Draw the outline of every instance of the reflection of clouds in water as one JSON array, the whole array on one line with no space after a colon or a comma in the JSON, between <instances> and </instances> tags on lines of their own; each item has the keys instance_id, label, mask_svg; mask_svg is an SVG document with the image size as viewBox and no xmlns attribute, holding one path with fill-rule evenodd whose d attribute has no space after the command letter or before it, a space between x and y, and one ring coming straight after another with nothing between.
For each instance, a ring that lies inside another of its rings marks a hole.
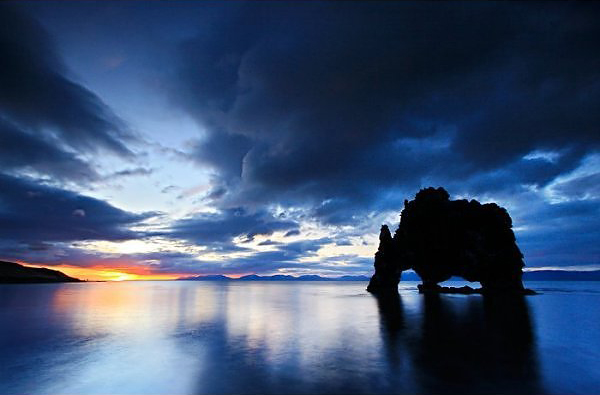
<instances>
[{"instance_id":1,"label":"reflection of clouds in water","mask_svg":"<svg viewBox=\"0 0 600 395\"><path fill-rule=\"evenodd\" d=\"M183 347L189 348L190 343L194 343L193 350L203 349L211 358L210 363L199 368L198 392L318 392L326 388L338 391L369 391L370 385L364 374L372 375L377 368L370 361L378 359L380 347L379 338L371 335L376 324L376 312L371 298L353 298L354 288L317 284L272 284L252 283L243 285L231 284L223 286L225 305L215 321L203 324L195 330L179 338ZM339 299L340 291L349 293ZM232 372L233 378L226 376L224 372ZM361 359L367 363L357 364ZM371 314L361 314L371 310Z\"/></svg>"}]
</instances>

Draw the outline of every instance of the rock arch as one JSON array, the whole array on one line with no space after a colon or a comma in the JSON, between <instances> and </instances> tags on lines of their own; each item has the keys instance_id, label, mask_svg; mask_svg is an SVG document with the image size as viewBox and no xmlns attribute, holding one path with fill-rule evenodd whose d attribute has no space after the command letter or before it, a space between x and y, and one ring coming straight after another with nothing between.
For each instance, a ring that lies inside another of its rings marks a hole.
<instances>
[{"instance_id":1,"label":"rock arch","mask_svg":"<svg viewBox=\"0 0 600 395\"><path fill-rule=\"evenodd\" d=\"M400 223L393 237L385 224L381 227L379 248L375 255L375 271L366 290L373 293L396 292L402 271L412 269L421 277L423 284L419 286L420 291L435 290L447 290L437 285L453 276L459 276L469 281L479 281L482 287L480 292L512 291L525 292L522 282L523 255L517 245L513 231L511 217L505 209L494 203L482 204L475 200L450 200L448 192L443 188L429 188L421 189L416 195L414 200L406 201L402 210ZM475 291L467 287L465 291Z\"/></svg>"}]
</instances>

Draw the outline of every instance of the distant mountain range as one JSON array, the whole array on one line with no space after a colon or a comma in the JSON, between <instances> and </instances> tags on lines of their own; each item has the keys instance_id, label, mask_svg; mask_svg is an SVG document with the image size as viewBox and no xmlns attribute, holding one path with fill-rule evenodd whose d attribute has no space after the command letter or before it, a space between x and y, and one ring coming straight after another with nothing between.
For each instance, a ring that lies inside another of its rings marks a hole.
<instances>
[{"instance_id":1,"label":"distant mountain range","mask_svg":"<svg viewBox=\"0 0 600 395\"><path fill-rule=\"evenodd\" d=\"M0 283L46 283L69 282L81 282L81 280L68 276L60 271L44 268L38 268L28 267L12 262L0 261Z\"/></svg>"},{"instance_id":2,"label":"distant mountain range","mask_svg":"<svg viewBox=\"0 0 600 395\"><path fill-rule=\"evenodd\" d=\"M369 281L370 277L361 275L355 276L325 277L314 275L304 275L300 276L282 275L263 276L255 275L248 275L238 278L234 278L221 275L207 275L203 276L184 277L177 279L181 281ZM523 281L600 281L600 270L594 271L577 271L555 270L541 270L535 271L523 272ZM402 274L402 281L420 281L420 277L415 272L406 272ZM450 280L463 280L457 277Z\"/></svg>"}]
</instances>

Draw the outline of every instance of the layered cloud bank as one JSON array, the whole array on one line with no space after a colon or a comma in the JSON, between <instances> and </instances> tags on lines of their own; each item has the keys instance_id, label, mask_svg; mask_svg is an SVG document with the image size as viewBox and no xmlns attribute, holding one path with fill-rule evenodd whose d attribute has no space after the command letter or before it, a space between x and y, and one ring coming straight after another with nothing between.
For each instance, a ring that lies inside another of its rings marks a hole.
<instances>
[{"instance_id":1,"label":"layered cloud bank","mask_svg":"<svg viewBox=\"0 0 600 395\"><path fill-rule=\"evenodd\" d=\"M0 185L0 258L43 264L80 266L148 275L281 273L338 275L370 273L378 228L384 221L395 227L404 199L410 199L420 187L444 185L454 198L470 197L497 202L510 210L528 267L592 267L600 265L599 145L600 63L597 48L599 10L597 4L498 4L313 2L305 3L131 3L34 4L3 4L0 16Z\"/></svg>"}]
</instances>

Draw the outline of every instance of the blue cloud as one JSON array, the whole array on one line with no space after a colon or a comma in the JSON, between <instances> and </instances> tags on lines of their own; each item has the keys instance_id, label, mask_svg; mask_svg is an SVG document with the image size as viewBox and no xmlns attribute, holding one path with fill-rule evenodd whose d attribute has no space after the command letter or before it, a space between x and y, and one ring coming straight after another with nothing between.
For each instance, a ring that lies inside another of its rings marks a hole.
<instances>
[{"instance_id":1,"label":"blue cloud","mask_svg":"<svg viewBox=\"0 0 600 395\"><path fill-rule=\"evenodd\" d=\"M184 239L197 244L210 246L221 249L228 244L230 248L241 248L231 245L234 238L240 237L248 241L253 240L255 236L260 235L270 236L277 231L289 231L298 228L298 223L291 220L282 220L263 210L249 212L242 208L222 210L218 213L207 213L197 214L189 218L182 219L175 222L167 235L177 238Z\"/></svg>"},{"instance_id":2,"label":"blue cloud","mask_svg":"<svg viewBox=\"0 0 600 395\"><path fill-rule=\"evenodd\" d=\"M126 240L140 237L144 235L129 229L129 228L156 214L154 213L134 214L117 208L103 201L66 190L46 185L36 180L0 174L0 239L21 243L63 242L89 240Z\"/></svg>"},{"instance_id":3,"label":"blue cloud","mask_svg":"<svg viewBox=\"0 0 600 395\"><path fill-rule=\"evenodd\" d=\"M134 141L135 137L128 129L125 123L95 94L70 78L54 43L43 26L12 5L2 4L0 8L0 52L2 56L0 62L0 115L21 127L46 137L53 136L62 144L77 150L92 152L103 150L125 157L132 157L133 153L126 145L127 141ZM46 143L51 139L45 138Z\"/></svg>"}]
</instances>

